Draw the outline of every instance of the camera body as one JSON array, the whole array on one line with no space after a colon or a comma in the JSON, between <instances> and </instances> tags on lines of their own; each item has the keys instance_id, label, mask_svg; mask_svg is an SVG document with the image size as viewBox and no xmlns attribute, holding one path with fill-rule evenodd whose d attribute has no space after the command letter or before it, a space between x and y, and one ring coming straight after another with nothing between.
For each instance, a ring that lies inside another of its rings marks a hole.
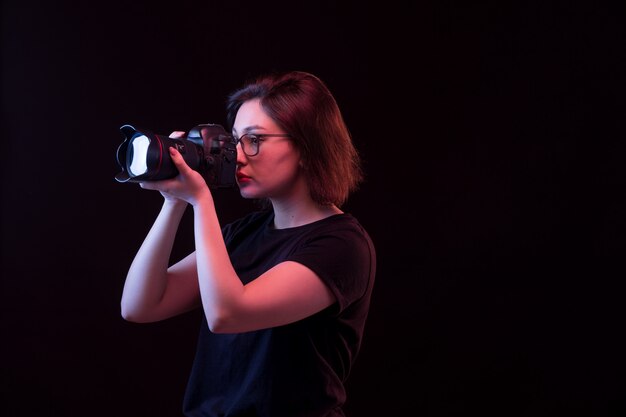
<instances>
[{"instance_id":1,"label":"camera body","mask_svg":"<svg viewBox=\"0 0 626 417\"><path fill-rule=\"evenodd\" d=\"M236 144L232 135L228 134L220 124L200 124L191 129L185 138L172 138L162 135L155 134L147 130L138 130L130 125L123 125L120 129L125 139L119 146L117 152L117 160L122 170L114 178L119 182L140 182L155 181L172 178L179 174L169 154L169 148L174 147L178 150L188 165L201 174L210 188L227 188L235 185L236 155Z\"/></svg>"}]
</instances>

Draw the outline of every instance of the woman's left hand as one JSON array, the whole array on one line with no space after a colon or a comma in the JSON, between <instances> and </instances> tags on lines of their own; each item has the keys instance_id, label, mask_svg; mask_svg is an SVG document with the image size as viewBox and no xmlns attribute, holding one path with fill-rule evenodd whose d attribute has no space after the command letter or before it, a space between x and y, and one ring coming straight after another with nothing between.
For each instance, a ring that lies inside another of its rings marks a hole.
<instances>
[{"instance_id":1,"label":"woman's left hand","mask_svg":"<svg viewBox=\"0 0 626 417\"><path fill-rule=\"evenodd\" d=\"M143 189L158 190L163 194L165 198L174 198L186 201L190 204L195 205L206 196L211 194L208 186L205 180L200 173L190 168L176 148L170 146L169 153L179 173L175 178L159 181L141 182L140 185Z\"/></svg>"}]
</instances>

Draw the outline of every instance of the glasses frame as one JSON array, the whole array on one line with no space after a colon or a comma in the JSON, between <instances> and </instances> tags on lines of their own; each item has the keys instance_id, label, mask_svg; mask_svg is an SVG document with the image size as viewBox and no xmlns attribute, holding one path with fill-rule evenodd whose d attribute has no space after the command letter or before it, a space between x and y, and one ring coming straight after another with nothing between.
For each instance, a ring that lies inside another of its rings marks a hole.
<instances>
[{"instance_id":1,"label":"glasses frame","mask_svg":"<svg viewBox=\"0 0 626 417\"><path fill-rule=\"evenodd\" d=\"M255 156L259 154L260 148L261 143L265 141L267 137L286 137L290 138L293 136L289 134L269 134L261 133L263 134L249 133L245 133L238 138L234 138L234 143L236 147L237 144L241 144L241 148L243 152L246 156L251 157ZM257 141L256 148L256 153L249 153L246 151L246 147L242 141L242 138L246 136L252 137L251 142L252 144L255 139Z\"/></svg>"}]
</instances>

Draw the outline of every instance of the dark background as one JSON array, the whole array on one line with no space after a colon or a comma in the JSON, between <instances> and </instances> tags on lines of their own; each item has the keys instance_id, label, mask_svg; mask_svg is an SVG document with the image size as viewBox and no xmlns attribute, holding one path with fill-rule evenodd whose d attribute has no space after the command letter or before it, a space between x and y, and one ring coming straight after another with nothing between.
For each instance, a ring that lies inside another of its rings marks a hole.
<instances>
[{"instance_id":1,"label":"dark background","mask_svg":"<svg viewBox=\"0 0 626 417\"><path fill-rule=\"evenodd\" d=\"M138 325L121 320L118 304L127 268L160 207L161 196L112 179L118 171L114 153L122 140L118 127L128 123L164 134L208 122L223 123L225 96L247 78L268 70L300 69L319 74L335 94L365 162L368 180L344 208L356 215L371 233L378 250L378 276L364 344L349 383L348 416L617 416L626 413L624 319L625 173L624 55L626 15L621 7L592 2L479 2L427 1L405 6L356 2L197 2L99 1L91 2L7 0L2 1L2 169L1 414L8 417L35 416L179 416L200 317L195 313L156 324ZM222 222L230 221L252 208L232 190L221 190L214 195ZM173 258L193 249L191 221L186 216Z\"/></svg>"}]
</instances>

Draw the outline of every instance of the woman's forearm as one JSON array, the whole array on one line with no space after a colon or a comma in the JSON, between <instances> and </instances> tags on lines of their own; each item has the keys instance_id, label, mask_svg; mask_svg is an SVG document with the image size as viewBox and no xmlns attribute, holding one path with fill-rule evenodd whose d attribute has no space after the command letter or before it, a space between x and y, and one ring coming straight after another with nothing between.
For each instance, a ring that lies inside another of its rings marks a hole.
<instances>
[{"instance_id":1,"label":"woman's forearm","mask_svg":"<svg viewBox=\"0 0 626 417\"><path fill-rule=\"evenodd\" d=\"M231 312L236 308L236 304L240 301L243 290L243 286L232 265L223 239L219 222L211 197L207 196L194 205L194 218L196 253L203 256L197 256L197 264L199 285L203 307L210 328L214 329L218 328L223 320L227 320Z\"/></svg>"},{"instance_id":2,"label":"woman's forearm","mask_svg":"<svg viewBox=\"0 0 626 417\"><path fill-rule=\"evenodd\" d=\"M137 253L129 269L122 294L121 305L122 316L127 320L134 321L150 321L150 313L161 300L167 287L167 270L172 249L178 228L186 208L187 204L180 201L170 201L166 200L159 214Z\"/></svg>"}]
</instances>

